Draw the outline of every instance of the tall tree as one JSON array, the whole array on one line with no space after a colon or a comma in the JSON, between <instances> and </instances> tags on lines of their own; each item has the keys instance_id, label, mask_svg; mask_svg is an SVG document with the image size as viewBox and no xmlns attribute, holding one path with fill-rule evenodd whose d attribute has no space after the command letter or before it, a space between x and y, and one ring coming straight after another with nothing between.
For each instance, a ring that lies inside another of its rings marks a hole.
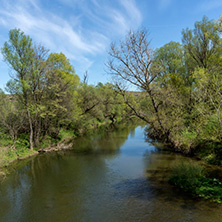
<instances>
[{"instance_id":1,"label":"tall tree","mask_svg":"<svg viewBox=\"0 0 222 222\"><path fill-rule=\"evenodd\" d=\"M7 90L16 97L19 105L26 111L29 124L29 135L30 149L33 149L33 146L38 146L41 137L42 137L48 133L50 126L51 130L55 127L56 136L59 131L59 126L62 122L67 125L67 122L71 122L75 115L74 114L77 108L74 104L74 101L77 96L76 93L76 88L79 82L79 77L75 73L74 69L64 54L52 53L48 56L48 50L40 45L34 45L30 37L25 35L20 29L14 29L9 32L9 41L7 41L2 49L2 53L6 62L9 64L13 72L12 78L7 85Z\"/></svg>"},{"instance_id":2,"label":"tall tree","mask_svg":"<svg viewBox=\"0 0 222 222\"><path fill-rule=\"evenodd\" d=\"M160 114L160 107L162 103L158 98L159 90L155 83L155 81L160 74L161 71L157 65L153 62L154 54L150 47L150 43L148 40L148 35L146 30L143 29L135 32L130 31L123 42L121 40L119 45L112 43L111 45L109 54L110 58L107 64L108 71L115 79L118 88L122 93L128 106L133 110L138 117L153 125L156 130L161 132L160 134L168 140L169 133L168 129L166 129L163 123L163 120ZM122 87L124 83L132 84L140 89L140 90L145 91L148 96L149 100L149 107L148 109L152 112L155 119L151 120L150 116L136 109L136 108L131 102L131 105L128 98L129 94L124 93L125 91L123 87Z\"/></svg>"},{"instance_id":3,"label":"tall tree","mask_svg":"<svg viewBox=\"0 0 222 222\"><path fill-rule=\"evenodd\" d=\"M29 123L30 137L29 135L30 149L33 149L33 121L31 115L32 108L32 104L31 100L32 90L29 84L32 76L36 71L34 66L33 66L35 58L34 55L34 50L32 40L29 36L27 36L19 29L12 29L9 33L9 41L5 42L3 49L2 47L2 52L4 59L9 65L14 72L12 79L8 84L8 90L11 94L16 95L21 104L22 104L26 110Z\"/></svg>"},{"instance_id":4,"label":"tall tree","mask_svg":"<svg viewBox=\"0 0 222 222\"><path fill-rule=\"evenodd\" d=\"M186 51L190 56L199 68L207 68L210 64L210 58L216 53L218 45L221 43L220 39L218 27L214 21L213 20L209 20L205 15L202 20L203 21L196 22L195 25L194 29L190 29L188 28L182 31L183 38L182 39L183 44Z\"/></svg>"},{"instance_id":5,"label":"tall tree","mask_svg":"<svg viewBox=\"0 0 222 222\"><path fill-rule=\"evenodd\" d=\"M45 76L45 82L46 86L44 97L45 95L44 102L45 100L44 106L41 107L43 111L42 116L44 116L44 123L47 131L53 122L55 128L54 132L57 137L60 129L60 125L66 126L70 124L76 119L77 119L80 114L80 108L76 105L78 98L77 91L77 87L79 83L79 77L75 73L74 67L70 63L70 62L63 53L51 53L46 61L47 66L47 70Z\"/></svg>"}]
</instances>

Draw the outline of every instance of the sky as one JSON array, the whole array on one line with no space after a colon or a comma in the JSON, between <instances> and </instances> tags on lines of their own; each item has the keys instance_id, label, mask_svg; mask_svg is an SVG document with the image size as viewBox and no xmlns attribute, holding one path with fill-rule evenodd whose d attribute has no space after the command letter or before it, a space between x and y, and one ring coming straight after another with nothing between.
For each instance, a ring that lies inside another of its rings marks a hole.
<instances>
[{"instance_id":1,"label":"sky","mask_svg":"<svg viewBox=\"0 0 222 222\"><path fill-rule=\"evenodd\" d=\"M158 48L171 41L181 42L181 32L183 28L193 28L195 22L201 20L204 15L211 19L218 19L222 11L222 0L0 0L0 48L3 47L4 42L8 40L8 33L10 29L19 28L32 38L35 43L41 44L47 48L53 53L64 53L74 67L81 80L86 70L88 74L88 83L96 85L99 82L105 83L111 79L109 75L105 72L105 63L108 58L108 53L111 41L117 42L122 39L127 34L129 30L136 30L140 28L146 28L148 31L152 49ZM10 78L11 71L8 65L3 61L3 57L0 53L0 88L4 89L7 82Z\"/></svg>"}]
</instances>

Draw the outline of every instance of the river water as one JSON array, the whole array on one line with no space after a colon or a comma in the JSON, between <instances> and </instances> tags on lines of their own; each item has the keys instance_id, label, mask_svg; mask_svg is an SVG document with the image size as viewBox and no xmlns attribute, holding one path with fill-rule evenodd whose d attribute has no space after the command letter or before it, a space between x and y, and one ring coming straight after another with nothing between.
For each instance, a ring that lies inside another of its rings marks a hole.
<instances>
[{"instance_id":1,"label":"river water","mask_svg":"<svg viewBox=\"0 0 222 222\"><path fill-rule=\"evenodd\" d=\"M74 145L74 151L67 151L43 154L29 161L23 162L21 166L17 166L7 179L0 184L0 221L31 222L39 221L44 222L68 221L73 222L111 222L148 221L152 222L178 221L217 222L222 221L222 209L221 205L204 200L194 199L182 193L168 184L167 181L171 167L180 161L186 161L186 158L182 156L157 147L146 141L144 133L144 127L130 125L107 132L103 132L93 136L77 139Z\"/></svg>"}]
</instances>

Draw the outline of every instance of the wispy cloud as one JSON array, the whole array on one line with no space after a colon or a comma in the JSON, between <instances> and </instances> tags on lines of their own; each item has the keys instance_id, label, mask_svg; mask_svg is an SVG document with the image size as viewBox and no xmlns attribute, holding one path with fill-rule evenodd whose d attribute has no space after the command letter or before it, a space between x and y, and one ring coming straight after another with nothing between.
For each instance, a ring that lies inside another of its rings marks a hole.
<instances>
[{"instance_id":1,"label":"wispy cloud","mask_svg":"<svg viewBox=\"0 0 222 222\"><path fill-rule=\"evenodd\" d=\"M116 0L115 4L102 0L58 0L53 2L57 8L57 11L53 10L53 6L48 8L45 0L11 0L13 1L2 0L0 4L0 26L10 29L15 27L19 28L32 37L34 41L41 43L53 51L65 53L68 57L84 69L91 66L97 55L100 55L106 52L106 48L110 41L110 37L121 35L129 29L138 27L142 21L142 17L140 12L136 5L135 0ZM59 11L60 7L63 12Z\"/></svg>"},{"instance_id":2,"label":"wispy cloud","mask_svg":"<svg viewBox=\"0 0 222 222\"><path fill-rule=\"evenodd\" d=\"M29 34L37 40L49 45L54 49L54 46L58 47L58 41L63 48L68 48L72 47L76 49L82 53L86 52L87 53L94 53L99 52L104 49L101 49L102 43L106 38L101 35L101 38L93 42L86 38L80 33L74 29L66 20L55 15L51 13L47 13L48 16L44 16L44 11L37 18L33 11L29 12L23 7L19 6L15 6L12 10L0 10L0 14L4 16L6 19L1 18L4 24L8 26L15 26L21 28L25 32Z\"/></svg>"},{"instance_id":3,"label":"wispy cloud","mask_svg":"<svg viewBox=\"0 0 222 222\"><path fill-rule=\"evenodd\" d=\"M142 21L142 17L141 13L138 8L137 9L136 2L133 0L134 1L130 0L122 0L120 1L122 5L123 5L125 9L128 13L128 15L131 19L131 23L133 20L135 24L133 25L139 25Z\"/></svg>"},{"instance_id":4,"label":"wispy cloud","mask_svg":"<svg viewBox=\"0 0 222 222\"><path fill-rule=\"evenodd\" d=\"M201 10L206 11L214 9L221 7L222 7L222 1L220 0L204 0L206 1L202 1Z\"/></svg>"},{"instance_id":5,"label":"wispy cloud","mask_svg":"<svg viewBox=\"0 0 222 222\"><path fill-rule=\"evenodd\" d=\"M157 1L159 2L159 8L160 10L164 10L168 8L171 4L173 0L161 0Z\"/></svg>"}]
</instances>

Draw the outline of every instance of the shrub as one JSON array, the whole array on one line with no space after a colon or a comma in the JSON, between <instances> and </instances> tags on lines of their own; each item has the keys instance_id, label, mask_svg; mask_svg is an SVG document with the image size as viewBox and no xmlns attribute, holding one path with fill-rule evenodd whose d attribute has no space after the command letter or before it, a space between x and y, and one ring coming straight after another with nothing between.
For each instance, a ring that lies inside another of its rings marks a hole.
<instances>
[{"instance_id":1,"label":"shrub","mask_svg":"<svg viewBox=\"0 0 222 222\"><path fill-rule=\"evenodd\" d=\"M180 164L172 168L172 174L169 182L177 186L187 192L194 193L195 193L195 188L197 185L199 181L199 177L200 179L204 174L203 168L200 165L194 164L190 162L184 163L186 162L181 162Z\"/></svg>"},{"instance_id":2,"label":"shrub","mask_svg":"<svg viewBox=\"0 0 222 222\"><path fill-rule=\"evenodd\" d=\"M172 169L172 174L170 179L169 182L175 186L176 186L188 193L192 194L193 196L197 196L202 197L206 199L209 199L218 203L222 203L222 183L217 179L213 179L205 177L203 168L199 165L191 163L192 162L186 163L182 162L182 163L176 166Z\"/></svg>"}]
</instances>

